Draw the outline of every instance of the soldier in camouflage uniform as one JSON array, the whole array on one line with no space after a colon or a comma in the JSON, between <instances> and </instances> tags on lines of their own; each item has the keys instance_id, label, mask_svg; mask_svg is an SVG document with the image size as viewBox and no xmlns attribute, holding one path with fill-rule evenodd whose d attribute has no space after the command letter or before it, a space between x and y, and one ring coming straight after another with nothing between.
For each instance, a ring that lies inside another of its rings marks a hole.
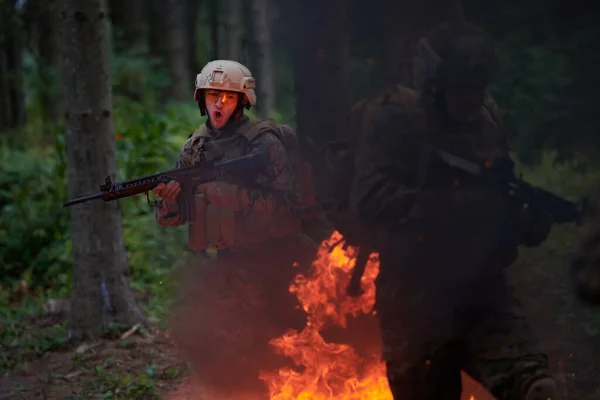
<instances>
[{"instance_id":1,"label":"soldier in camouflage uniform","mask_svg":"<svg viewBox=\"0 0 600 400\"><path fill-rule=\"evenodd\" d=\"M577 292L580 298L585 302L592 305L600 305L600 189L598 189L592 199L588 207L587 213L579 232L579 243L572 266L572 271Z\"/></svg>"},{"instance_id":2,"label":"soldier in camouflage uniform","mask_svg":"<svg viewBox=\"0 0 600 400\"><path fill-rule=\"evenodd\" d=\"M483 384L498 400L555 400L560 398L555 379L549 374L547 358L529 327L505 275L505 270L516 259L518 245L537 246L547 237L552 221L547 217L511 207L495 189L449 168L430 163L433 147L470 160L509 159L506 133L499 110L485 90L497 64L491 40L482 30L468 23L439 26L418 42L418 56L414 61L417 90L396 86L379 92L357 106L360 117L353 128L361 130L356 146L355 175L351 192L351 207L365 223L378 228L381 266L377 282L376 310L382 332L383 352L389 383L395 399L407 400L459 400L461 395L461 369Z\"/></svg>"},{"instance_id":3,"label":"soldier in camouflage uniform","mask_svg":"<svg viewBox=\"0 0 600 400\"><path fill-rule=\"evenodd\" d=\"M200 185L195 194L197 220L189 224L188 249L195 251L191 265L193 272L181 290L184 294L175 313L173 329L176 338L190 357L203 387L208 388L219 398L266 398L266 386L259 378L259 372L282 366L281 360L275 358L268 341L281 335L289 328L301 328L304 324L304 314L293 311L297 300L287 291L292 279L300 270L292 267L294 263L309 264L316 247L300 234L301 219L297 211L301 206L297 175L276 125L271 121L250 121L242 111L256 104L255 81L246 67L234 61L216 60L207 64L197 77L195 97L202 115L208 114L207 121L188 139L183 147L177 166L183 167L215 159L225 160L265 150L271 158L268 166L236 183L217 181ZM182 189L178 182L158 185L154 193L158 195L156 219L160 225L176 226L181 224L178 214L177 197ZM216 250L216 259L206 255L206 249Z\"/></svg>"}]
</instances>

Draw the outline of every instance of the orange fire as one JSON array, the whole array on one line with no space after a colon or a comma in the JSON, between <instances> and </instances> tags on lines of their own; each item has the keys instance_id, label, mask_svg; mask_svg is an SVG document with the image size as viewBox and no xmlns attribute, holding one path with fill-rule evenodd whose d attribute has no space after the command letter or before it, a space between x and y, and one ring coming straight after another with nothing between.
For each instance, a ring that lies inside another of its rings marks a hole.
<instances>
[{"instance_id":1,"label":"orange fire","mask_svg":"<svg viewBox=\"0 0 600 400\"><path fill-rule=\"evenodd\" d=\"M268 384L271 400L340 400L363 399L392 400L392 396L387 383L384 364L379 361L378 354L373 354L372 359L365 359L357 354L352 347L344 344L328 343L323 339L320 333L323 329L335 325L346 328L348 316L372 313L375 297L375 279L379 271L379 263L377 254L371 255L362 280L362 287L366 292L358 298L348 297L345 292L354 266L357 249L350 247L344 248L341 234L334 232L330 238L321 244L310 276L298 275L290 287L290 291L296 295L307 316L306 327L300 332L292 330L270 342L277 352L291 358L300 369L296 370L286 368L270 374L264 373L261 378Z\"/></svg>"},{"instance_id":2,"label":"orange fire","mask_svg":"<svg viewBox=\"0 0 600 400\"><path fill-rule=\"evenodd\" d=\"M284 368L272 373L264 373L260 376L268 386L271 400L393 400L386 378L385 365L379 360L379 354L374 354L367 358L361 357L350 345L325 342L320 332L327 328L336 325L346 329L348 317L372 313L375 300L375 280L379 272L379 261L377 253L371 254L362 279L362 289L366 292L358 298L349 297L346 292L358 250L350 246L345 247L341 233L334 232L330 238L321 244L311 272L310 276L298 275L290 287L290 292L295 294L307 315L307 321L303 330L299 332L292 330L270 342L277 352L292 359L299 369ZM464 400L494 400L494 397L468 376L463 373Z\"/></svg>"}]
</instances>

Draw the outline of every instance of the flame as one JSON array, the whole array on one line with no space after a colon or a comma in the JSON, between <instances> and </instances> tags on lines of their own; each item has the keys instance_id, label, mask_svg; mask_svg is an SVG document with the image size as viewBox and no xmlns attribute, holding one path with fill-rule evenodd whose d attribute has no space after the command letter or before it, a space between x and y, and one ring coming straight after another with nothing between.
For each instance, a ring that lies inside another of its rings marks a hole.
<instances>
[{"instance_id":1,"label":"flame","mask_svg":"<svg viewBox=\"0 0 600 400\"><path fill-rule=\"evenodd\" d=\"M265 381L269 390L271 400L393 400L386 377L385 365L379 359L379 354L373 354L367 358L361 357L350 345L325 342L320 333L324 329L336 325L346 329L348 317L372 313L375 300L375 280L379 272L379 258L377 253L371 253L361 281L364 294L358 298L348 297L346 291L359 249L346 245L340 232L335 232L321 244L309 276L298 274L288 290L296 295L307 316L306 324L302 331L290 330L280 337L271 340L270 344L276 352L292 359L298 369L282 368L275 372L261 372L261 379ZM463 375L463 384L470 400L476 400L472 393L477 392L477 400L491 400L495 399L467 375Z\"/></svg>"},{"instance_id":2,"label":"flame","mask_svg":"<svg viewBox=\"0 0 600 400\"><path fill-rule=\"evenodd\" d=\"M261 378L268 387L270 400L393 400L386 377L385 365L379 360L379 354L373 354L367 358L360 356L350 345L325 342L320 332L331 326L346 328L348 317L372 313L375 300L375 280L379 272L379 259L376 253L371 254L361 281L364 294L358 298L346 296L346 289L350 279L358 249L345 245L341 233L335 232L321 244L309 276L298 274L288 289L295 294L307 315L306 324L302 331L290 330L280 337L271 340L270 344L276 352L290 358L296 365L296 369L282 368L273 372L261 372ZM185 400L195 398L203 391L191 380L171 394L170 400ZM463 382L467 385L468 400L495 400L492 396L483 392L481 387L465 375ZM233 400L231 396L215 396L204 398Z\"/></svg>"},{"instance_id":3,"label":"flame","mask_svg":"<svg viewBox=\"0 0 600 400\"><path fill-rule=\"evenodd\" d=\"M283 368L273 373L262 373L261 377L268 386L271 400L341 400L364 399L392 400L385 373L385 365L378 360L378 355L374 353L371 359L364 359L350 346L345 344L327 343L320 334L323 329L335 325L346 328L348 316L372 313L375 297L375 279L379 271L378 254L371 254L362 279L362 287L365 293L358 298L348 297L345 292L348 285L358 249L344 245L343 238L339 232L334 232L329 239L324 241L319 248L310 276L299 274L289 288L290 292L295 294L307 315L307 323L301 332L292 330L270 342L275 351L292 359L299 369Z\"/></svg>"}]
</instances>

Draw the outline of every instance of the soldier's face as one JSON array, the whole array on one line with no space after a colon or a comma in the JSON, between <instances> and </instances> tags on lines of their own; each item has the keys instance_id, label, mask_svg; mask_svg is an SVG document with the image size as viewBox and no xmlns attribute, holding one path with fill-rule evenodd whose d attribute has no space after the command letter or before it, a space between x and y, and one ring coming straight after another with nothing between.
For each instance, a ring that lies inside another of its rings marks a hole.
<instances>
[{"instance_id":1,"label":"soldier's face","mask_svg":"<svg viewBox=\"0 0 600 400\"><path fill-rule=\"evenodd\" d=\"M445 94L445 101L447 110L450 116L458 122L463 123L468 122L478 116L484 101L484 87L458 87L460 86L452 87L446 87Z\"/></svg>"},{"instance_id":2,"label":"soldier's face","mask_svg":"<svg viewBox=\"0 0 600 400\"><path fill-rule=\"evenodd\" d=\"M206 90L204 94L207 111L212 128L221 129L226 125L238 106L238 97L237 93L233 92L213 90Z\"/></svg>"}]
</instances>

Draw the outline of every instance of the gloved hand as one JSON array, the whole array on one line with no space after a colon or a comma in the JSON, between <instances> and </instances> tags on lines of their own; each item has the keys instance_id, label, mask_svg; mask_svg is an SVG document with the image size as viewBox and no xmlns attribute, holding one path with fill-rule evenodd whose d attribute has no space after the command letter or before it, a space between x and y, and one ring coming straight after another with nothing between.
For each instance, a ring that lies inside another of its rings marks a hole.
<instances>
[{"instance_id":1,"label":"gloved hand","mask_svg":"<svg viewBox=\"0 0 600 400\"><path fill-rule=\"evenodd\" d=\"M554 222L550 215L543 213L529 211L528 209L523 209L520 220L521 232L520 243L528 247L534 247L538 246L547 239Z\"/></svg>"},{"instance_id":2,"label":"gloved hand","mask_svg":"<svg viewBox=\"0 0 600 400\"><path fill-rule=\"evenodd\" d=\"M196 190L196 193L203 193L209 203L218 208L227 208L225 207L237 208L238 204L238 185L233 185L223 181L215 181L199 185Z\"/></svg>"}]
</instances>

